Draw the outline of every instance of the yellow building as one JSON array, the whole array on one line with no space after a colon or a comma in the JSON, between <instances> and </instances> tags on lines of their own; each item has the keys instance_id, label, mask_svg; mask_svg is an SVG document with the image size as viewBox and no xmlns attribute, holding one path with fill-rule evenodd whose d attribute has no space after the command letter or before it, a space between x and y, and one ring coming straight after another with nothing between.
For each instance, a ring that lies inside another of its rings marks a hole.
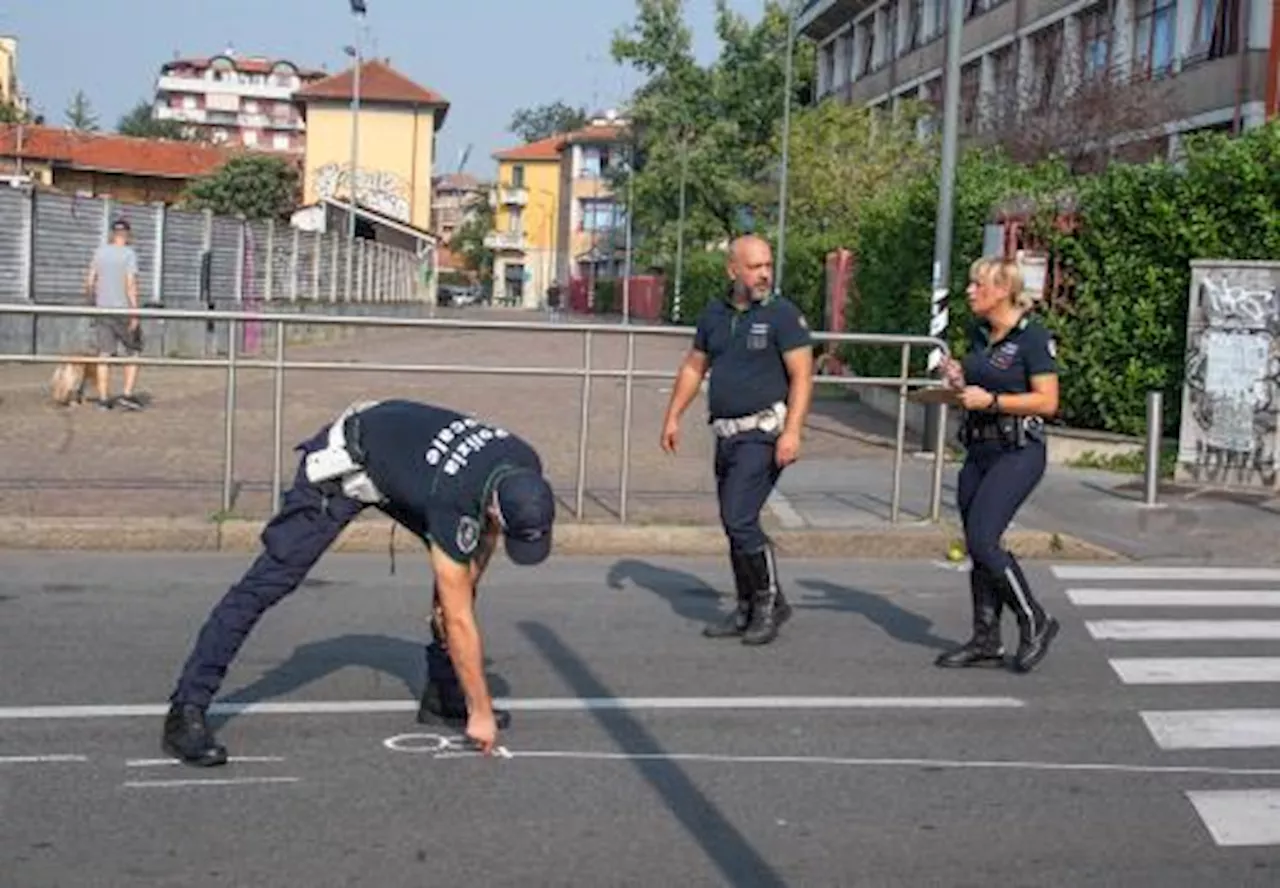
<instances>
[{"instance_id":1,"label":"yellow building","mask_svg":"<svg viewBox=\"0 0 1280 888\"><path fill-rule=\"evenodd\" d=\"M357 202L362 206L425 231L430 229L435 137L445 120L450 104L439 94L414 83L380 60L365 61L360 70L358 114L353 114L352 99L355 88L354 68L307 86L294 94L294 100L302 106L306 121L304 204L311 205L324 198L347 201L351 198L352 134L353 122L358 130L355 165L357 172Z\"/></svg>"},{"instance_id":2,"label":"yellow building","mask_svg":"<svg viewBox=\"0 0 1280 888\"><path fill-rule=\"evenodd\" d=\"M557 275L556 255L560 212L560 174L562 137L555 136L495 153L499 166L497 184L490 196L491 205L495 207L494 228L484 243L494 252L493 299L494 303L534 309L545 304L546 291Z\"/></svg>"}]
</instances>

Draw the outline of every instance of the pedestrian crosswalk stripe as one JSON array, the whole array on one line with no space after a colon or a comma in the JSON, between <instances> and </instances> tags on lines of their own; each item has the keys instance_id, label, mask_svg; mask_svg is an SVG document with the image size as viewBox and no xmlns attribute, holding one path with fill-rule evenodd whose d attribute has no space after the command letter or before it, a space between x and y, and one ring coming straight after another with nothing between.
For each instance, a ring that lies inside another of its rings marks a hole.
<instances>
[{"instance_id":1,"label":"pedestrian crosswalk stripe","mask_svg":"<svg viewBox=\"0 0 1280 888\"><path fill-rule=\"evenodd\" d=\"M1181 658L1114 658L1108 661L1123 683L1131 685L1160 685L1280 682L1280 657L1185 657Z\"/></svg>"},{"instance_id":2,"label":"pedestrian crosswalk stripe","mask_svg":"<svg viewBox=\"0 0 1280 888\"><path fill-rule=\"evenodd\" d=\"M1200 580L1246 582L1280 582L1280 568L1202 567L1072 564L1051 566L1052 573L1057 579L1068 580L1195 581Z\"/></svg>"},{"instance_id":3,"label":"pedestrian crosswalk stripe","mask_svg":"<svg viewBox=\"0 0 1280 888\"><path fill-rule=\"evenodd\" d=\"M1161 640L1280 640L1280 620L1168 620L1153 619L1149 620L1111 620L1085 621L1087 630L1095 639L1128 641Z\"/></svg>"},{"instance_id":4,"label":"pedestrian crosswalk stripe","mask_svg":"<svg viewBox=\"0 0 1280 888\"><path fill-rule=\"evenodd\" d=\"M1280 607L1280 591L1260 590L1198 590L1136 589L1073 588L1065 591L1068 598L1076 606L1103 607L1109 606L1116 607L1162 606L1181 607Z\"/></svg>"},{"instance_id":5,"label":"pedestrian crosswalk stripe","mask_svg":"<svg viewBox=\"0 0 1280 888\"><path fill-rule=\"evenodd\" d=\"M1280 788L1188 791L1186 794L1217 846L1266 846L1280 844Z\"/></svg>"},{"instance_id":6,"label":"pedestrian crosswalk stripe","mask_svg":"<svg viewBox=\"0 0 1280 888\"><path fill-rule=\"evenodd\" d=\"M1212 710L1142 711L1140 715L1158 746L1165 750L1213 749L1248 749L1280 747L1280 709L1227 709Z\"/></svg>"}]
</instances>

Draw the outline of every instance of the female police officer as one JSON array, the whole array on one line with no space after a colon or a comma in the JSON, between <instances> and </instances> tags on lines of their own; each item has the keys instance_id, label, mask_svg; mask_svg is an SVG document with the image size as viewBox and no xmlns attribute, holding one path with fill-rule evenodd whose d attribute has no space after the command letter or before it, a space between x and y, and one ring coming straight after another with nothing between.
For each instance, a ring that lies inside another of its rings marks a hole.
<instances>
[{"instance_id":1,"label":"female police officer","mask_svg":"<svg viewBox=\"0 0 1280 888\"><path fill-rule=\"evenodd\" d=\"M975 316L969 351L961 363L947 358L941 368L947 384L961 393L959 399L967 414L960 435L968 451L958 479L957 500L971 562L970 586L973 606L973 637L963 645L936 658L940 667L962 667L1003 661L1000 619L1005 604L1015 613L1019 629L1019 645L1013 660L1013 669L1027 673L1044 657L1060 626L1035 598L1017 560L999 545L1002 536L1017 510L1041 480L1046 467L1046 447L1043 436L1044 418L1053 416L1059 407L1055 344L1050 333L1029 315L1033 302L1023 291L1023 280L1016 261L983 258L972 265L967 299Z\"/></svg>"}]
</instances>

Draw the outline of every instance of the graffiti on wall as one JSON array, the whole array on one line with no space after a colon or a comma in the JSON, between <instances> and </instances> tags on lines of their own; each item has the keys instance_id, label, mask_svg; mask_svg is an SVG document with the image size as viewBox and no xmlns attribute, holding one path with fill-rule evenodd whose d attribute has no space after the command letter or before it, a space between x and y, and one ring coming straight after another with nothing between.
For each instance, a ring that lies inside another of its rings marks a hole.
<instances>
[{"instance_id":1,"label":"graffiti on wall","mask_svg":"<svg viewBox=\"0 0 1280 888\"><path fill-rule=\"evenodd\" d=\"M357 201L363 206L404 222L411 223L409 192L408 184L403 177L385 171L360 169L357 178ZM322 198L335 198L349 194L350 166L345 164L332 163L319 167L314 174L316 192Z\"/></svg>"},{"instance_id":2,"label":"graffiti on wall","mask_svg":"<svg viewBox=\"0 0 1280 888\"><path fill-rule=\"evenodd\" d=\"M1246 263L1193 263L1188 330L1188 347L1179 461L1180 475L1199 482L1234 486L1275 487L1278 479L1277 416L1280 411L1280 264Z\"/></svg>"}]
</instances>

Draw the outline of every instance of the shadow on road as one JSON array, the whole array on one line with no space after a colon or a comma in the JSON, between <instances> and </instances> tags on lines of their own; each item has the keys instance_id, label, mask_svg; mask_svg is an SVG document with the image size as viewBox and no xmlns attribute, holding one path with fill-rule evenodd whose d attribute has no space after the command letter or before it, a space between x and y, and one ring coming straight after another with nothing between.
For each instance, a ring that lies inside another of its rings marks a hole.
<instances>
[{"instance_id":1,"label":"shadow on road","mask_svg":"<svg viewBox=\"0 0 1280 888\"><path fill-rule=\"evenodd\" d=\"M425 680L425 643L382 635L350 634L298 646L289 657L252 683L218 698L219 703L253 703L286 696L349 666L361 667L388 676L402 684L407 695L416 700L420 696ZM491 693L496 697L508 695L510 689L503 677L487 672ZM209 719L210 726L224 724L235 716L228 714L211 715Z\"/></svg>"},{"instance_id":2,"label":"shadow on road","mask_svg":"<svg viewBox=\"0 0 1280 888\"><path fill-rule=\"evenodd\" d=\"M622 589L624 582L629 581L665 600L676 614L688 620L699 623L716 619L721 611L722 593L695 575L684 571L658 566L642 560L632 559L621 559L610 567L607 577L608 587L615 589Z\"/></svg>"},{"instance_id":3,"label":"shadow on road","mask_svg":"<svg viewBox=\"0 0 1280 888\"><path fill-rule=\"evenodd\" d=\"M859 614L882 629L889 636L899 641L937 650L944 650L953 646L953 641L936 636L932 630L932 622L912 612L899 607L883 597L866 591L821 580L806 579L798 581L797 585L824 597L816 601L807 598L795 603L796 609L837 611Z\"/></svg>"},{"instance_id":4,"label":"shadow on road","mask_svg":"<svg viewBox=\"0 0 1280 888\"><path fill-rule=\"evenodd\" d=\"M781 886L786 884L747 840L697 787L680 766L671 760L655 759L634 759L634 765L731 885ZM612 692L592 672L587 664L548 627L538 622L520 621L519 628L580 698L612 697ZM591 714L608 733L621 750L630 755L653 755L665 752L657 741L628 711L593 709Z\"/></svg>"}]
</instances>

